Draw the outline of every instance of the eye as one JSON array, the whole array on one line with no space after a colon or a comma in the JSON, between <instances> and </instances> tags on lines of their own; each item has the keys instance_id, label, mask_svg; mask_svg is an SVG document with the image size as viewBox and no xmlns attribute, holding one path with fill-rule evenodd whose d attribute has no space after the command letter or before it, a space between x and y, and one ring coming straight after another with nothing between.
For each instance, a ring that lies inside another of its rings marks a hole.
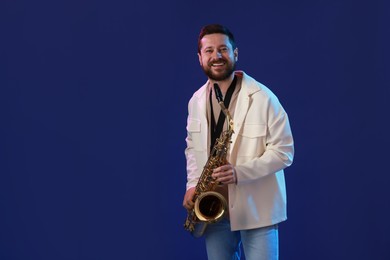
<instances>
[{"instance_id":1,"label":"eye","mask_svg":"<svg viewBox=\"0 0 390 260\"><path fill-rule=\"evenodd\" d=\"M205 53L212 53L212 50L211 49L207 49L206 48Z\"/></svg>"},{"instance_id":2,"label":"eye","mask_svg":"<svg viewBox=\"0 0 390 260\"><path fill-rule=\"evenodd\" d=\"M228 48L226 47L221 47L220 50L220 52L227 52L228 50Z\"/></svg>"}]
</instances>

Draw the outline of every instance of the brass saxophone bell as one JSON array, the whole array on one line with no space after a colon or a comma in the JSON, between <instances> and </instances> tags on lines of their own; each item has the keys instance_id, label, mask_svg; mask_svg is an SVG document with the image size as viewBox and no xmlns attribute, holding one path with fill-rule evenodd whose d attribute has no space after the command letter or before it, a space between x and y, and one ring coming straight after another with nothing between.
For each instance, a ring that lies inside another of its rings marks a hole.
<instances>
[{"instance_id":1,"label":"brass saxophone bell","mask_svg":"<svg viewBox=\"0 0 390 260\"><path fill-rule=\"evenodd\" d=\"M220 193L213 191L210 191L202 193L195 202L194 209L195 214L197 218L201 221L209 223L214 223L219 221L225 214L227 207L227 203L225 198Z\"/></svg>"}]
</instances>

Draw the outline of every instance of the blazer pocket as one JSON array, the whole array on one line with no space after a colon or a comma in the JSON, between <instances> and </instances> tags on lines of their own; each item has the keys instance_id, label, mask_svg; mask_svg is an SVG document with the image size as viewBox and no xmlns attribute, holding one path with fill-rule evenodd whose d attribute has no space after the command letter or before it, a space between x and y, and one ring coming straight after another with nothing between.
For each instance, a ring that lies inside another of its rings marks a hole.
<instances>
[{"instance_id":1,"label":"blazer pocket","mask_svg":"<svg viewBox=\"0 0 390 260\"><path fill-rule=\"evenodd\" d=\"M243 127L241 135L248 138L255 138L259 137L267 135L266 134L267 128L265 124L244 124Z\"/></svg>"},{"instance_id":2,"label":"blazer pocket","mask_svg":"<svg viewBox=\"0 0 390 260\"><path fill-rule=\"evenodd\" d=\"M187 130L189 132L200 132L201 130L201 124L200 120L196 119L191 119L191 117L188 121Z\"/></svg>"},{"instance_id":3,"label":"blazer pocket","mask_svg":"<svg viewBox=\"0 0 390 260\"><path fill-rule=\"evenodd\" d=\"M204 138L202 133L201 132L201 121L197 119L192 119L191 117L188 121L187 128L188 134L191 138L192 142L191 143L192 148L197 151L201 151L205 150L203 148Z\"/></svg>"},{"instance_id":4,"label":"blazer pocket","mask_svg":"<svg viewBox=\"0 0 390 260\"><path fill-rule=\"evenodd\" d=\"M241 131L238 135L237 141L238 151L238 156L242 156L249 157L248 159L254 158L259 156L263 154L265 150L266 139L267 129L267 125L263 124L244 124Z\"/></svg>"}]
</instances>

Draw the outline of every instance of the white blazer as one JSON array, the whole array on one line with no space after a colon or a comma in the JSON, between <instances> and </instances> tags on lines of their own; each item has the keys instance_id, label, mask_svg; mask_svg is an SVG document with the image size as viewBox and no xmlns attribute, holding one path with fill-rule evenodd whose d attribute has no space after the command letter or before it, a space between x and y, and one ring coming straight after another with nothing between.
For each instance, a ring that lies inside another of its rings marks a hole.
<instances>
[{"instance_id":1,"label":"white blazer","mask_svg":"<svg viewBox=\"0 0 390 260\"><path fill-rule=\"evenodd\" d=\"M241 71L236 71L236 75L243 78L234 113L234 132L230 149L229 162L236 167L237 184L228 184L229 204L229 213L232 230L242 230L263 227L278 223L287 219L286 208L286 193L283 169L291 165L294 153L293 139L287 115L276 96L266 87ZM208 81L191 98L188 105L187 134L186 140L187 146L185 153L187 161L187 190L196 185L208 158L208 128L206 106L208 100L207 89Z\"/></svg>"}]
</instances>

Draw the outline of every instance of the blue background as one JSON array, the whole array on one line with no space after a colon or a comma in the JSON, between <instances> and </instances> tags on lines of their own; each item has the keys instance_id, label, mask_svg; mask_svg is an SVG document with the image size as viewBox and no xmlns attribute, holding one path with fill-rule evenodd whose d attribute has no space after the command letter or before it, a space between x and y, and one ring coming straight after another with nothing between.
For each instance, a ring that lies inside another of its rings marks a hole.
<instances>
[{"instance_id":1,"label":"blue background","mask_svg":"<svg viewBox=\"0 0 390 260\"><path fill-rule=\"evenodd\" d=\"M207 23L223 23L235 33L239 51L238 67L272 89L276 94L289 114L296 145L295 162L286 171L289 220L280 225L280 259L390 259L390 249L389 132L390 67L389 63L390 7L388 1L317 0L297 1L179 1L120 0L36 1L2 0L0 4L0 231L0 259L57 259L205 259L203 239L193 239L182 227L186 214L181 205L186 181L184 150L185 146L187 103L192 93L207 80L199 66L196 50L198 30Z\"/></svg>"}]
</instances>

